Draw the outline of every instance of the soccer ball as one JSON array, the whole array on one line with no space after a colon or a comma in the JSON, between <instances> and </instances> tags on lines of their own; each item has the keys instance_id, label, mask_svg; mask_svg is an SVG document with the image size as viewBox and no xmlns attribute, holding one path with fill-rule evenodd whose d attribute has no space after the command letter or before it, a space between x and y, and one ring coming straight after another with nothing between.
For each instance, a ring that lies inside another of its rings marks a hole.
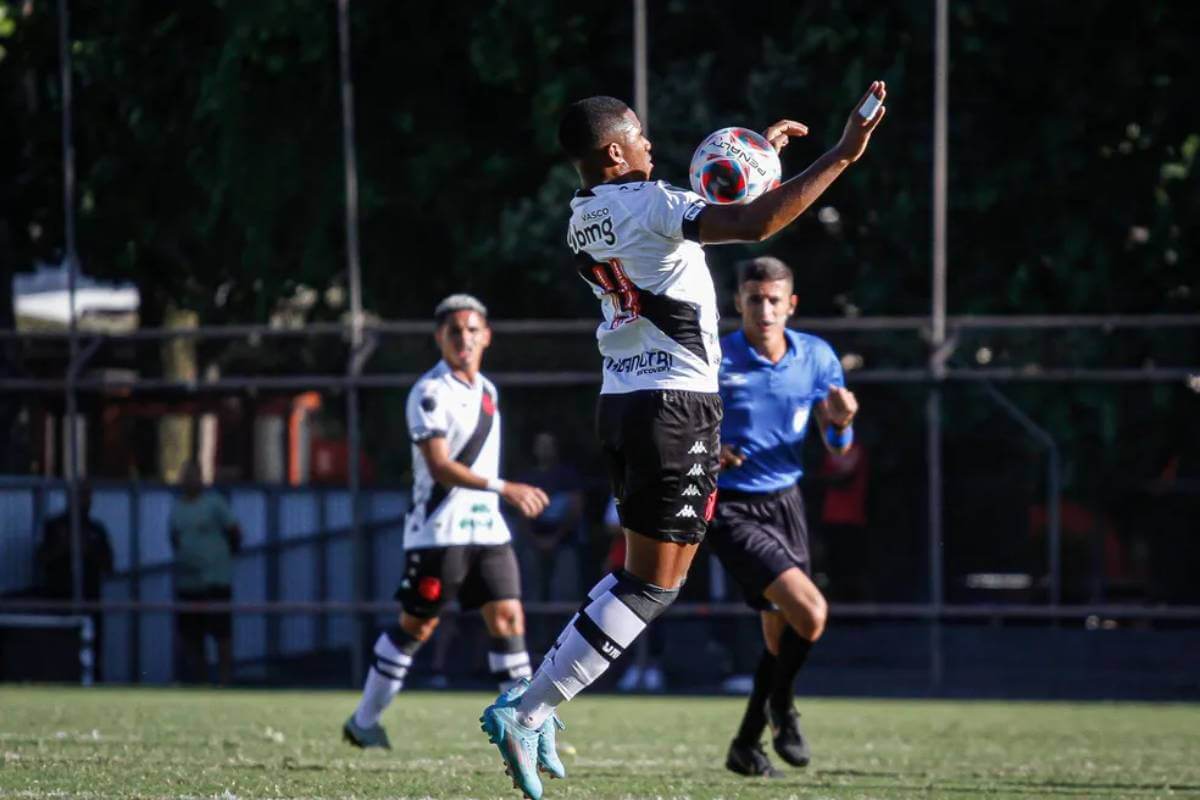
<instances>
[{"instance_id":1,"label":"soccer ball","mask_svg":"<svg viewBox=\"0 0 1200 800\"><path fill-rule=\"evenodd\" d=\"M740 127L727 127L716 131L705 138L692 156L690 167L690 179L693 190L710 202L718 204L747 203L780 184L781 166L778 155L766 138L754 131Z\"/></svg>"}]
</instances>

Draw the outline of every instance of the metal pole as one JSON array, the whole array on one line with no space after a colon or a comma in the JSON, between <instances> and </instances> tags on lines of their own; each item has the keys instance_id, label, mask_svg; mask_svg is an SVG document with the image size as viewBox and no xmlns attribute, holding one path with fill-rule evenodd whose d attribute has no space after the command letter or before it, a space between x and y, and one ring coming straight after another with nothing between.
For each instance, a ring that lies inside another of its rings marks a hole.
<instances>
[{"instance_id":1,"label":"metal pole","mask_svg":"<svg viewBox=\"0 0 1200 800\"><path fill-rule=\"evenodd\" d=\"M1061 604L1061 527L1060 514L1061 492L1061 467L1059 450L1056 442L1051 438L1048 444L1049 448L1048 467L1049 471L1047 487L1047 552L1049 575L1049 601L1051 606L1056 607Z\"/></svg>"},{"instance_id":2,"label":"metal pole","mask_svg":"<svg viewBox=\"0 0 1200 800\"><path fill-rule=\"evenodd\" d=\"M989 381L982 381L981 385L1000 407L1047 450L1047 487L1046 502L1048 593L1050 606L1059 606L1061 599L1061 570L1060 566L1061 538L1060 508L1061 502L1061 461L1059 447L1050 433L1035 422Z\"/></svg>"},{"instance_id":3,"label":"metal pole","mask_svg":"<svg viewBox=\"0 0 1200 800\"><path fill-rule=\"evenodd\" d=\"M634 0L633 6L634 14L633 24L634 30L634 109L642 125L643 133L648 134L648 97L646 0Z\"/></svg>"},{"instance_id":4,"label":"metal pole","mask_svg":"<svg viewBox=\"0 0 1200 800\"><path fill-rule=\"evenodd\" d=\"M77 251L75 207L75 171L72 132L72 63L69 42L69 12L67 0L58 0L59 21L58 38L60 61L60 81L62 97L61 132L62 143L65 262L67 269L69 358L68 379L65 386L65 422L64 427L68 452L66 470L72 575L72 595L75 602L83 601L83 566L78 485L77 399L74 383L74 369L77 352L77 338L75 304Z\"/></svg>"},{"instance_id":5,"label":"metal pole","mask_svg":"<svg viewBox=\"0 0 1200 800\"><path fill-rule=\"evenodd\" d=\"M346 207L346 254L351 306L351 365L353 369L363 337L362 302L358 230L358 181L356 160L353 87L350 57L351 53L349 15L349 0L338 0L338 26L343 145L343 161ZM346 391L348 448L348 487L351 505L351 535L353 558L353 595L356 600L362 599L367 560L364 548L360 501L359 455L361 446L358 413L358 388L353 379L358 376L354 373ZM355 685L362 680L364 670L362 620L357 614L351 618L351 684Z\"/></svg>"},{"instance_id":6,"label":"metal pole","mask_svg":"<svg viewBox=\"0 0 1200 800\"><path fill-rule=\"evenodd\" d=\"M943 533L942 524L943 493L941 416L942 412L942 393L940 385L945 375L946 343L946 230L947 174L948 34L948 0L935 0L935 32L933 184L931 349L930 366L934 383L929 393L926 406L929 534L929 592L931 605L940 612L943 602L944 568L942 554ZM941 645L940 616L932 622L930 636L930 684L933 689L941 688L943 679L943 655Z\"/></svg>"}]
</instances>

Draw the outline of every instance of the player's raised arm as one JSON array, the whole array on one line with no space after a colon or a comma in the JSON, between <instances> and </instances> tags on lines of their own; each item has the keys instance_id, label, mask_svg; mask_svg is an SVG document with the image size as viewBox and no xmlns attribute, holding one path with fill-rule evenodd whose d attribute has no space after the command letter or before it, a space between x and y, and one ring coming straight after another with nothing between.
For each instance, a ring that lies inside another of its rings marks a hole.
<instances>
[{"instance_id":1,"label":"player's raised arm","mask_svg":"<svg viewBox=\"0 0 1200 800\"><path fill-rule=\"evenodd\" d=\"M838 143L806 169L777 188L744 205L709 205L699 217L699 233L701 242L707 244L744 241L763 241L786 227L811 206L844 170L864 153L872 133L885 116L886 110L882 104L887 95L884 81L874 81L851 112ZM768 130L768 137L778 149L787 142L787 134L802 135L796 130L776 131L774 138L769 135L777 125Z\"/></svg>"}]
</instances>

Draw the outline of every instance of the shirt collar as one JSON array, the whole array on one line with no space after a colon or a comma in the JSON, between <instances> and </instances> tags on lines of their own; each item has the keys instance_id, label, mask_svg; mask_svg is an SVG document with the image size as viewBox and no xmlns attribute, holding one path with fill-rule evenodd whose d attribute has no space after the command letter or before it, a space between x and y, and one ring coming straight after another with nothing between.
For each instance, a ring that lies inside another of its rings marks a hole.
<instances>
[{"instance_id":1,"label":"shirt collar","mask_svg":"<svg viewBox=\"0 0 1200 800\"><path fill-rule=\"evenodd\" d=\"M749 342L743 329L739 328L737 332L738 340L745 351L748 359L754 367L769 369L781 369L797 356L797 348L792 336L785 330L786 352L779 362L774 363L759 353Z\"/></svg>"}]
</instances>

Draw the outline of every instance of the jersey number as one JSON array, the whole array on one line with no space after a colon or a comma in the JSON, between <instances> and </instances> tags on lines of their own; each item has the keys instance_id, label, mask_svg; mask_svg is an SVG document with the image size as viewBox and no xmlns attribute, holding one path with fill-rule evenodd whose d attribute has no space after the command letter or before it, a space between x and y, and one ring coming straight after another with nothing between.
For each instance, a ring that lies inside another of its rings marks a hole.
<instances>
[{"instance_id":1,"label":"jersey number","mask_svg":"<svg viewBox=\"0 0 1200 800\"><path fill-rule=\"evenodd\" d=\"M605 262L598 262L592 265L591 269L594 280L605 292L613 304L614 312L611 327L615 328L622 324L632 321L640 316L640 296L637 288L628 277L619 258L613 258Z\"/></svg>"}]
</instances>

